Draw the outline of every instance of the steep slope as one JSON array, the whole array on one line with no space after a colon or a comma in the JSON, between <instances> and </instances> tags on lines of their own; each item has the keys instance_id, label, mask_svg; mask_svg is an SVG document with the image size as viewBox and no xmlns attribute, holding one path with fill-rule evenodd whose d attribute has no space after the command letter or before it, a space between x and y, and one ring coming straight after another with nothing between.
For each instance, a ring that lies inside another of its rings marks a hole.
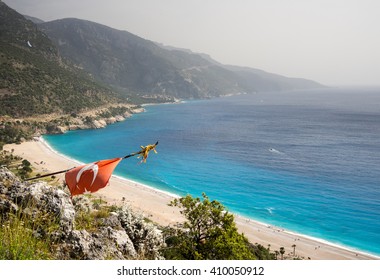
<instances>
[{"instance_id":1,"label":"steep slope","mask_svg":"<svg viewBox=\"0 0 380 280\"><path fill-rule=\"evenodd\" d=\"M141 38L126 31L122 31L92 22L76 19L63 19L50 22L46 22L38 25L56 44L62 56L81 68L90 73L97 79L123 92L132 92L142 95L164 95L182 98L200 98L216 96L240 92L250 92L262 90L285 89L298 88L301 84L294 80L277 75L262 75L262 73L255 73L249 69L241 68L234 69L220 64L206 55L193 53L187 50L163 46ZM304 86L321 86L318 84L305 82Z\"/></svg>"},{"instance_id":2,"label":"steep slope","mask_svg":"<svg viewBox=\"0 0 380 280\"><path fill-rule=\"evenodd\" d=\"M0 116L22 117L50 113L76 113L85 109L94 108L119 99L111 90L90 78L87 73L71 67L63 62L56 47L46 35L39 30L35 24L0 1Z\"/></svg>"},{"instance_id":3,"label":"steep slope","mask_svg":"<svg viewBox=\"0 0 380 280\"><path fill-rule=\"evenodd\" d=\"M217 61L207 54L201 53L194 54L191 50L168 46L158 43L156 44L164 49L174 51L196 55L209 63L209 65L218 66L218 70L222 68L229 71L224 73L228 74L232 81L238 85L240 90L248 92L261 91L277 91L301 89L322 88L326 86L311 80L300 78L291 78L257 69L247 67L228 65L224 65Z\"/></svg>"},{"instance_id":4,"label":"steep slope","mask_svg":"<svg viewBox=\"0 0 380 280\"><path fill-rule=\"evenodd\" d=\"M315 87L322 87L317 83L302 79L293 79L248 68L222 65L204 54L197 54L187 50L161 46L156 43L141 38L126 31L116 30L106 26L87 21L75 19L66 19L39 23L38 27L34 23L10 8L0 1L0 116L21 117L53 113L61 114L76 113L101 106L111 102L116 103L128 99L135 102L157 102L174 100L173 97L184 99L214 97L233 93L275 90L284 90Z\"/></svg>"},{"instance_id":5,"label":"steep slope","mask_svg":"<svg viewBox=\"0 0 380 280\"><path fill-rule=\"evenodd\" d=\"M39 26L57 45L62 55L78 66L91 73L94 77L123 91L132 91L139 94L161 94L183 98L197 98L209 96L211 91L216 91L211 83L206 86L199 83L192 82L192 78L211 64L197 55L176 51L170 51L160 48L154 43L136 36L128 32L116 30L96 23L75 19L64 19L40 24Z\"/></svg>"}]
</instances>

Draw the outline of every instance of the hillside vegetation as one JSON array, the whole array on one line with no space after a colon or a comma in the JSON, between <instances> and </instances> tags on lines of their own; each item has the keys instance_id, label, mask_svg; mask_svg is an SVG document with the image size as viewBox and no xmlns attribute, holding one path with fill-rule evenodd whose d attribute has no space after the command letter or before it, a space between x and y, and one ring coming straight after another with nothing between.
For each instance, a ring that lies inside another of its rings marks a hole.
<instances>
[{"instance_id":1,"label":"hillside vegetation","mask_svg":"<svg viewBox=\"0 0 380 280\"><path fill-rule=\"evenodd\" d=\"M38 29L36 25L8 7L2 1L0 4L0 116L23 117L41 114L60 113L71 113L97 107L121 99L108 88L92 79L88 74L65 63L61 57L56 47L47 36Z\"/></svg>"},{"instance_id":2,"label":"hillside vegetation","mask_svg":"<svg viewBox=\"0 0 380 280\"><path fill-rule=\"evenodd\" d=\"M137 36L126 31L121 31L93 22L77 19L65 19L48 22L43 22L31 17L26 17L9 8L6 4L0 3L0 116L19 118L44 114L74 114L111 103L128 102L137 104L156 102L169 102L180 99L206 98L244 92L250 93L260 91L285 90L318 87L323 86L310 80L289 78L255 69L223 65L204 54L198 54L187 50L164 46Z\"/></svg>"}]
</instances>

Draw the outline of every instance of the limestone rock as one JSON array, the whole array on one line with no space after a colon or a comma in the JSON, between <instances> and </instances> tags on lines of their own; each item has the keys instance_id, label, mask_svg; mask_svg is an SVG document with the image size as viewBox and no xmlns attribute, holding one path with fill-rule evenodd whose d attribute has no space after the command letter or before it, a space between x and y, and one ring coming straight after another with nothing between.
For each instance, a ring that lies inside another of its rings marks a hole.
<instances>
[{"instance_id":1,"label":"limestone rock","mask_svg":"<svg viewBox=\"0 0 380 280\"><path fill-rule=\"evenodd\" d=\"M106 127L107 125L106 121L102 120L94 120L92 123L92 127L97 129Z\"/></svg>"},{"instance_id":2,"label":"limestone rock","mask_svg":"<svg viewBox=\"0 0 380 280\"><path fill-rule=\"evenodd\" d=\"M116 122L121 122L125 120L125 117L118 115L116 117L115 115Z\"/></svg>"},{"instance_id":3,"label":"limestone rock","mask_svg":"<svg viewBox=\"0 0 380 280\"><path fill-rule=\"evenodd\" d=\"M146 223L143 218L143 216L132 212L128 207L123 207L121 211L119 211L119 219L122 226L132 241L137 252L137 253L145 258L154 259L162 259L162 256L160 254L159 249L164 246L164 239L161 231L151 224Z\"/></svg>"},{"instance_id":4,"label":"limestone rock","mask_svg":"<svg viewBox=\"0 0 380 280\"><path fill-rule=\"evenodd\" d=\"M22 216L34 220L46 214L51 215L58 226L53 232L43 229L43 224L39 224L34 233L36 237L51 240L54 244L54 255L56 259L144 259L163 259L159 251L164 245L162 233L152 224L145 222L143 216L132 212L130 208L126 206L104 216L97 217L97 221L92 223L90 229L76 228L77 213L84 213L88 218L97 216L100 209L96 208L91 200L85 196L77 196L71 199L70 195L61 189L49 185L45 182L41 181L30 183L22 182L11 172L5 168L0 168L0 217L7 218L8 214L21 212Z\"/></svg>"}]
</instances>

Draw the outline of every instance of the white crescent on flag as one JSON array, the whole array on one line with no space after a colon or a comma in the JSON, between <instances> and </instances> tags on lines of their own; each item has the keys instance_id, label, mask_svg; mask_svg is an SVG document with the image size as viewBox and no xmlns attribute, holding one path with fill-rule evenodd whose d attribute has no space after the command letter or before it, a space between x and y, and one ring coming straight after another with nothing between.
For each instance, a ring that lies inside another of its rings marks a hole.
<instances>
[{"instance_id":1,"label":"white crescent on flag","mask_svg":"<svg viewBox=\"0 0 380 280\"><path fill-rule=\"evenodd\" d=\"M88 164L83 167L78 173L76 177L76 187L79 188L78 184L83 173L88 170L92 170L93 172L93 178L91 183L89 187L91 188L97 176L99 169L98 165L95 163L91 163L93 164Z\"/></svg>"}]
</instances>

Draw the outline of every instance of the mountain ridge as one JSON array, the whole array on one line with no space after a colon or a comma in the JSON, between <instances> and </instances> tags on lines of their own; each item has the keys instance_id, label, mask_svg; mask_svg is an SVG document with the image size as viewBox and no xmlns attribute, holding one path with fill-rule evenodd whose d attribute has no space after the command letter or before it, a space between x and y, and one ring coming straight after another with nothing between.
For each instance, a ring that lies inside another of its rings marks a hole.
<instances>
[{"instance_id":1,"label":"mountain ridge","mask_svg":"<svg viewBox=\"0 0 380 280\"><path fill-rule=\"evenodd\" d=\"M224 65L214 60L208 54L198 54L188 50L167 46L144 39L127 31L114 29L108 26L86 20L67 18L43 23L37 26L46 33L57 46L62 56L85 70L101 81L123 91L131 91L142 95L146 94L151 95L158 94L171 96L184 99L199 98L205 98L241 92L249 92L296 89L303 88L324 87L320 84L310 80L289 78L283 76L262 71L258 74L257 69L244 67Z\"/></svg>"},{"instance_id":2,"label":"mountain ridge","mask_svg":"<svg viewBox=\"0 0 380 280\"><path fill-rule=\"evenodd\" d=\"M119 30L97 23L85 20L71 18L44 22L36 18L21 15L0 1L0 38L1 42L0 53L0 115L8 115L12 117L19 117L55 113L71 114L105 105L107 103L124 103L128 100L133 103L164 102L180 99L201 99L246 92L299 89L324 86L310 80L290 78L256 69L245 67L224 65L216 61L206 54L195 53L190 50L166 46L142 38L124 30Z\"/></svg>"}]
</instances>

